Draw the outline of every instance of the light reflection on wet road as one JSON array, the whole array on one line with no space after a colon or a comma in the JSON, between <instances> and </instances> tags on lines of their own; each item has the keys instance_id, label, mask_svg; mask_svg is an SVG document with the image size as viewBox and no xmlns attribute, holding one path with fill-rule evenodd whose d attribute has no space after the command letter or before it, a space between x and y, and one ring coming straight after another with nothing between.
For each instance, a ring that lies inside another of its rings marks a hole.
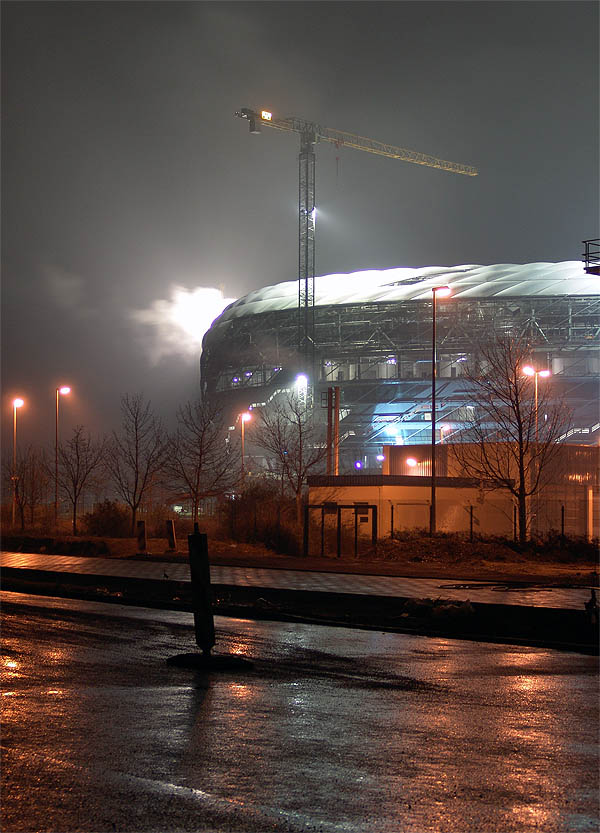
<instances>
[{"instance_id":1,"label":"light reflection on wet road","mask_svg":"<svg viewBox=\"0 0 600 833\"><path fill-rule=\"evenodd\" d=\"M256 663L251 671L199 673L166 666L166 657L194 649L191 615L3 593L3 831L344 831L428 833L480 831L598 831L598 738L597 658L546 650L293 624L217 619L217 650L249 656Z\"/></svg>"}]
</instances>

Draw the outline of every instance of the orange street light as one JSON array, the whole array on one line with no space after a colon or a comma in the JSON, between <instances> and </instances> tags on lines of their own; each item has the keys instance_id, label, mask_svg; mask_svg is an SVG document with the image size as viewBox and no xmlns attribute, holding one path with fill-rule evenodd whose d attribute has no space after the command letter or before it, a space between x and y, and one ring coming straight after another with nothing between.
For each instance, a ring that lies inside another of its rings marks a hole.
<instances>
[{"instance_id":1,"label":"orange street light","mask_svg":"<svg viewBox=\"0 0 600 833\"><path fill-rule=\"evenodd\" d=\"M448 297L451 295L451 291L450 287L446 286L439 287L432 287L432 291L437 297L442 298Z\"/></svg>"},{"instance_id":2,"label":"orange street light","mask_svg":"<svg viewBox=\"0 0 600 833\"><path fill-rule=\"evenodd\" d=\"M12 471L13 491L12 514L12 525L14 528L16 509L16 495L17 485L16 462L17 440L17 410L24 405L24 400L21 398L15 398L12 403L13 409L13 452Z\"/></svg>"},{"instance_id":3,"label":"orange street light","mask_svg":"<svg viewBox=\"0 0 600 833\"><path fill-rule=\"evenodd\" d=\"M248 412L244 412L240 414L241 432L241 475L242 485L244 480L245 472L244 466L245 450L245 423L252 419L252 415Z\"/></svg>"},{"instance_id":4,"label":"orange street light","mask_svg":"<svg viewBox=\"0 0 600 833\"><path fill-rule=\"evenodd\" d=\"M537 445L538 439L538 377L546 378L551 375L551 371L547 369L541 370L535 370L531 365L527 365L522 368L522 372L526 375L534 378L534 402L535 424L535 440Z\"/></svg>"},{"instance_id":5,"label":"orange street light","mask_svg":"<svg viewBox=\"0 0 600 833\"><path fill-rule=\"evenodd\" d=\"M54 518L55 528L58 524L58 455L59 433L59 399L60 395L69 395L72 389L68 386L61 386L56 389L56 409L55 432L55 490L54 513Z\"/></svg>"},{"instance_id":6,"label":"orange street light","mask_svg":"<svg viewBox=\"0 0 600 833\"><path fill-rule=\"evenodd\" d=\"M436 386L437 366L436 343L436 303L438 297L445 298L451 296L451 289L447 286L431 287L433 303L432 304L432 393L431 397L432 401L431 424L431 493L430 516L430 533L432 536L436 529Z\"/></svg>"}]
</instances>

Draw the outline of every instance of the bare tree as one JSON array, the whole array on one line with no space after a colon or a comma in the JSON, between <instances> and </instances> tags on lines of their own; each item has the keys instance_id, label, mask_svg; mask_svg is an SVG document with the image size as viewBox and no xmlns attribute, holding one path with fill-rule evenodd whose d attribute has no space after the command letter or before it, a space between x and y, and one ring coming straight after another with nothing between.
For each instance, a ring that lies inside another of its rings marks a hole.
<instances>
[{"instance_id":1,"label":"bare tree","mask_svg":"<svg viewBox=\"0 0 600 833\"><path fill-rule=\"evenodd\" d=\"M22 533L25 528L25 507L24 492L23 488L24 484L25 468L22 455L18 455L16 461L5 459L2 462L2 469L3 489L4 495L8 496L10 500L10 508L14 507L13 520L15 519L14 514L18 513L20 529Z\"/></svg>"},{"instance_id":2,"label":"bare tree","mask_svg":"<svg viewBox=\"0 0 600 833\"><path fill-rule=\"evenodd\" d=\"M199 400L194 402L188 402L177 410L178 427L176 433L169 439L164 469L167 476L182 499L191 499L193 519L197 523L200 502L205 498L218 496L233 488L238 478L232 464L232 452L227 440L227 429L222 412L217 406Z\"/></svg>"},{"instance_id":3,"label":"bare tree","mask_svg":"<svg viewBox=\"0 0 600 833\"><path fill-rule=\"evenodd\" d=\"M86 433L83 426L79 425L74 428L70 439L66 443L58 445L58 482L60 490L67 496L72 508L72 534L77 536L77 512L79 503L84 487L91 484L92 480L99 472L104 463L104 459L106 444L104 439L93 440L90 434Z\"/></svg>"},{"instance_id":4,"label":"bare tree","mask_svg":"<svg viewBox=\"0 0 600 833\"><path fill-rule=\"evenodd\" d=\"M522 369L531 362L531 347L525 339L501 336L480 347L477 361L467 368L465 375L471 389L475 406L472 419L453 448L456 458L467 476L478 478L489 488L504 487L515 497L518 509L519 542L524 543L528 536L528 499L537 494L545 485L557 454L559 438L568 427L571 415L564 403L553 398L551 382L538 386L537 401L534 395L535 378L526 376Z\"/></svg>"},{"instance_id":5,"label":"bare tree","mask_svg":"<svg viewBox=\"0 0 600 833\"><path fill-rule=\"evenodd\" d=\"M294 393L288 393L283 399L275 400L259 412L258 424L253 432L253 441L270 456L274 469L295 495L297 522L300 523L302 518L302 493L308 474L319 466L326 457L327 451L321 427L315 424L312 410L308 407L301 397Z\"/></svg>"},{"instance_id":6,"label":"bare tree","mask_svg":"<svg viewBox=\"0 0 600 833\"><path fill-rule=\"evenodd\" d=\"M48 472L48 466L43 449L30 446L17 455L15 472L12 471L12 461L7 461L3 464L6 493L10 494L11 500L15 499L15 506L19 516L21 531L24 531L26 523L26 515L30 526L34 525L37 508L46 500L50 480Z\"/></svg>"},{"instance_id":7,"label":"bare tree","mask_svg":"<svg viewBox=\"0 0 600 833\"><path fill-rule=\"evenodd\" d=\"M121 400L122 422L120 433L114 432L108 447L106 457L106 465L118 495L129 508L131 512L131 534L135 535L138 510L146 493L155 483L164 463L166 447L166 437L161 422L154 416L150 402L145 400L142 394L126 395Z\"/></svg>"},{"instance_id":8,"label":"bare tree","mask_svg":"<svg viewBox=\"0 0 600 833\"><path fill-rule=\"evenodd\" d=\"M32 447L28 447L25 452L24 457L22 490L24 503L29 517L29 523L32 527L35 522L36 510L47 501L51 482L51 478L49 474L48 460L43 449Z\"/></svg>"}]
</instances>

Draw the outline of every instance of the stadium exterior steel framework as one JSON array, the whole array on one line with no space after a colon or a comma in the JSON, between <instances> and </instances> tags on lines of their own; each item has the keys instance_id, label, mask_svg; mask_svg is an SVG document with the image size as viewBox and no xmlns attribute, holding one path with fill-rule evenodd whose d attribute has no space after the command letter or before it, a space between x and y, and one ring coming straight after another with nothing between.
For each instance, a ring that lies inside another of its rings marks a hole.
<instances>
[{"instance_id":1,"label":"stadium exterior steel framework","mask_svg":"<svg viewBox=\"0 0 600 833\"><path fill-rule=\"evenodd\" d=\"M377 457L384 445L431 443L431 366L432 286L449 285L453 296L437 302L437 396L436 421L441 430L439 440L456 439L468 421L473 406L463 375L464 364L494 332L527 335L533 345L531 361L552 371L550 383L556 398L564 398L573 411L573 424L564 441L588 445L600 442L600 280L577 262L510 264L393 269L320 276L315 301L316 363L311 383L316 407L329 386L341 387L340 441L341 445L340 471L349 470L360 460L364 470L377 471ZM260 406L291 386L297 373L306 372L297 348L297 281L290 281L256 290L230 305L214 323L204 337L201 361L202 394L219 401L232 416L251 406Z\"/></svg>"}]
</instances>

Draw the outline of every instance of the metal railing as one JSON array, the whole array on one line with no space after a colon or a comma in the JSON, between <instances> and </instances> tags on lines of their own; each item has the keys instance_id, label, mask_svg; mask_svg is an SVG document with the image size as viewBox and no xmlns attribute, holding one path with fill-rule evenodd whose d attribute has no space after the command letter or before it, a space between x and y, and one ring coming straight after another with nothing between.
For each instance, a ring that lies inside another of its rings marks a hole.
<instances>
[{"instance_id":1,"label":"metal railing","mask_svg":"<svg viewBox=\"0 0 600 833\"><path fill-rule=\"evenodd\" d=\"M600 239L592 239L582 241L585 246L585 250L582 256L584 260L585 268L586 272L594 274L600 274Z\"/></svg>"}]
</instances>

